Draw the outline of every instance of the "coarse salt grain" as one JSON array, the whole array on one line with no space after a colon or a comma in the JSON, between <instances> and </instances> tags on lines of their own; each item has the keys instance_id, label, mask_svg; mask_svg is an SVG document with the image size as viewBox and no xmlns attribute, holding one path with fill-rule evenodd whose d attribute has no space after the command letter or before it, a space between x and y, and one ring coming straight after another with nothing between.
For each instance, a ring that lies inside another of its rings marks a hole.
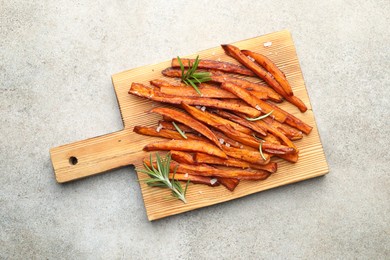
<instances>
[{"instance_id":1,"label":"coarse salt grain","mask_svg":"<svg viewBox=\"0 0 390 260\"><path fill-rule=\"evenodd\" d=\"M270 47L272 44L272 42L266 42L262 45L264 45L264 47Z\"/></svg>"},{"instance_id":2,"label":"coarse salt grain","mask_svg":"<svg viewBox=\"0 0 390 260\"><path fill-rule=\"evenodd\" d=\"M226 68L227 67L226 64L223 64L223 68Z\"/></svg>"},{"instance_id":3,"label":"coarse salt grain","mask_svg":"<svg viewBox=\"0 0 390 260\"><path fill-rule=\"evenodd\" d=\"M184 173L186 174L183 176L187 178L189 176L188 173Z\"/></svg>"},{"instance_id":4,"label":"coarse salt grain","mask_svg":"<svg viewBox=\"0 0 390 260\"><path fill-rule=\"evenodd\" d=\"M218 58L217 61L221 61L221 58Z\"/></svg>"},{"instance_id":5,"label":"coarse salt grain","mask_svg":"<svg viewBox=\"0 0 390 260\"><path fill-rule=\"evenodd\" d=\"M230 147L230 144L228 143L224 144L227 146L225 147Z\"/></svg>"},{"instance_id":6,"label":"coarse salt grain","mask_svg":"<svg viewBox=\"0 0 390 260\"><path fill-rule=\"evenodd\" d=\"M225 142L223 138L220 138L219 140L220 144L223 144Z\"/></svg>"},{"instance_id":7,"label":"coarse salt grain","mask_svg":"<svg viewBox=\"0 0 390 260\"><path fill-rule=\"evenodd\" d=\"M163 128L162 124L159 124L156 129L157 132L161 132L159 131Z\"/></svg>"},{"instance_id":8,"label":"coarse salt grain","mask_svg":"<svg viewBox=\"0 0 390 260\"><path fill-rule=\"evenodd\" d=\"M240 148L241 150L243 147L243 145L241 145Z\"/></svg>"},{"instance_id":9,"label":"coarse salt grain","mask_svg":"<svg viewBox=\"0 0 390 260\"><path fill-rule=\"evenodd\" d=\"M213 185L217 182L217 179L214 178L210 180L210 184Z\"/></svg>"},{"instance_id":10,"label":"coarse salt grain","mask_svg":"<svg viewBox=\"0 0 390 260\"><path fill-rule=\"evenodd\" d=\"M260 111L262 110L260 106L258 105L256 105L255 108Z\"/></svg>"},{"instance_id":11,"label":"coarse salt grain","mask_svg":"<svg viewBox=\"0 0 390 260\"><path fill-rule=\"evenodd\" d=\"M204 107L203 105L200 109L202 109L200 110L204 112L206 109L205 105Z\"/></svg>"},{"instance_id":12,"label":"coarse salt grain","mask_svg":"<svg viewBox=\"0 0 390 260\"><path fill-rule=\"evenodd\" d=\"M198 109L201 109L201 106L194 106Z\"/></svg>"},{"instance_id":13,"label":"coarse salt grain","mask_svg":"<svg viewBox=\"0 0 390 260\"><path fill-rule=\"evenodd\" d=\"M247 56L247 58L253 62L255 62L254 58L250 57L252 56Z\"/></svg>"}]
</instances>

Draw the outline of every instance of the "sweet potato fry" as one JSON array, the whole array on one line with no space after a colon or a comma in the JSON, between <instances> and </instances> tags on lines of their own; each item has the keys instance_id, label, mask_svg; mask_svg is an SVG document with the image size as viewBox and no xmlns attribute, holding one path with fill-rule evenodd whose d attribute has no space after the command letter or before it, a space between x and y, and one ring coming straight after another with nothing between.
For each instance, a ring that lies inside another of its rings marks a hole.
<instances>
[{"instance_id":1,"label":"sweet potato fry","mask_svg":"<svg viewBox=\"0 0 390 260\"><path fill-rule=\"evenodd\" d=\"M209 113L205 111L202 111L194 107L187 105L189 104L182 103L182 107L190 114L195 118L198 120L207 124L214 127L217 127L221 125L228 125L232 127L234 129L240 132L247 133L253 132L249 129L231 121L222 118L214 114Z\"/></svg>"},{"instance_id":2,"label":"sweet potato fry","mask_svg":"<svg viewBox=\"0 0 390 260\"><path fill-rule=\"evenodd\" d=\"M276 120L280 122L284 122L286 119L286 115L282 113L278 110L273 109L269 104L263 101L252 95L247 91L244 89L238 87L234 84L230 82L226 82L222 83L221 88L222 88L232 93L240 98L250 105L254 108L261 111L265 114L270 112L273 111L272 115Z\"/></svg>"},{"instance_id":3,"label":"sweet potato fry","mask_svg":"<svg viewBox=\"0 0 390 260\"><path fill-rule=\"evenodd\" d=\"M222 133L218 131L214 130L216 129L211 129L215 135L216 135L220 142L225 144L225 146L230 146L238 148L242 147L242 144L228 137Z\"/></svg>"},{"instance_id":4,"label":"sweet potato fry","mask_svg":"<svg viewBox=\"0 0 390 260\"><path fill-rule=\"evenodd\" d=\"M220 169L205 165L199 165L177 164L171 161L171 166L174 170L175 167L178 173L187 173L193 175L198 175L211 177L232 178L238 179L257 180L262 180L268 177L269 173L265 171L261 170L249 171L251 170Z\"/></svg>"},{"instance_id":5,"label":"sweet potato fry","mask_svg":"<svg viewBox=\"0 0 390 260\"><path fill-rule=\"evenodd\" d=\"M231 45L221 45L227 54L237 59L241 63L245 66L253 71L257 75L267 83L278 93L291 103L299 108L302 112L306 112L307 108L303 102L298 98L287 93L279 83L275 79L270 73L252 61L245 55L236 47Z\"/></svg>"},{"instance_id":6,"label":"sweet potato fry","mask_svg":"<svg viewBox=\"0 0 390 260\"><path fill-rule=\"evenodd\" d=\"M213 60L209 60L201 59L199 61L198 68L201 69L209 69L221 71L230 73L234 73L243 75L248 76L255 76L255 74L250 70L243 66L234 64L232 63ZM193 65L195 61L194 59L189 59L181 58L181 61L184 67L188 68L190 64ZM179 68L180 64L177 58L173 58L171 64L171 66L175 68Z\"/></svg>"},{"instance_id":7,"label":"sweet potato fry","mask_svg":"<svg viewBox=\"0 0 390 260\"><path fill-rule=\"evenodd\" d=\"M166 151L175 150L179 151L198 152L206 153L212 155L222 158L227 158L226 152L222 151L217 147L208 142L201 141L195 140L168 140L170 141L157 142L146 145L143 149L146 151Z\"/></svg>"},{"instance_id":8,"label":"sweet potato fry","mask_svg":"<svg viewBox=\"0 0 390 260\"><path fill-rule=\"evenodd\" d=\"M190 116L180 111L174 109L159 107L160 108L155 108L151 110L152 113L156 113L165 116L167 116L180 123L184 124L200 133L213 142L221 149L221 145L218 139L214 134L207 126Z\"/></svg>"},{"instance_id":9,"label":"sweet potato fry","mask_svg":"<svg viewBox=\"0 0 390 260\"><path fill-rule=\"evenodd\" d=\"M156 101L166 103L175 104L179 104L183 102L187 104L193 105L197 105L216 108L224 109L241 112L251 117L255 117L260 115L259 111L251 107L247 106L238 105L233 102L229 102L229 100L222 100L207 98L198 98L184 97L168 96L170 95L164 96L158 96L155 90L142 84L138 83L132 83L129 93L135 95L146 98Z\"/></svg>"},{"instance_id":10,"label":"sweet potato fry","mask_svg":"<svg viewBox=\"0 0 390 260\"><path fill-rule=\"evenodd\" d=\"M272 75L263 68L256 64L240 51L240 49L232 45L226 44L224 44L220 46L223 48L227 55L231 56L237 60L246 67L253 71L253 72L267 83L278 93L284 97L289 96L280 85L273 77Z\"/></svg>"},{"instance_id":11,"label":"sweet potato fry","mask_svg":"<svg viewBox=\"0 0 390 260\"><path fill-rule=\"evenodd\" d=\"M215 82L222 83L226 82L227 81L231 82L242 88L247 90L248 91L253 95L260 99L269 99L274 102L281 102L283 101L283 97L277 93L271 88L266 85L260 83L256 83L240 78L235 77L221 73L212 73L211 80Z\"/></svg>"},{"instance_id":12,"label":"sweet potato fry","mask_svg":"<svg viewBox=\"0 0 390 260\"><path fill-rule=\"evenodd\" d=\"M251 92L252 94L261 99L269 99L275 102L282 102L282 96L281 96L268 86L257 83L255 83L242 79L238 78L222 73L211 72L211 80L215 82L222 83L226 81L230 81ZM180 78L182 74L181 70L176 68L168 68L162 71L163 76L171 77ZM151 83L154 85L154 82Z\"/></svg>"},{"instance_id":13,"label":"sweet potato fry","mask_svg":"<svg viewBox=\"0 0 390 260\"><path fill-rule=\"evenodd\" d=\"M209 164L222 165L230 167L236 167L244 169L247 168L258 169L267 171L273 173L277 171L277 163L273 162L271 162L267 163L269 164L261 165L250 163L233 158L223 159L205 154L201 153L196 153L195 156L195 161L198 163L205 163Z\"/></svg>"},{"instance_id":14,"label":"sweet potato fry","mask_svg":"<svg viewBox=\"0 0 390 260\"><path fill-rule=\"evenodd\" d=\"M267 103L274 111L278 111L278 113L283 113L286 117L285 123L300 130L306 134L308 134L311 132L312 128L312 127L302 121L296 117L284 110L275 105L268 102L263 101L263 103Z\"/></svg>"},{"instance_id":15,"label":"sweet potato fry","mask_svg":"<svg viewBox=\"0 0 390 260\"><path fill-rule=\"evenodd\" d=\"M158 131L154 128L151 127L135 126L133 130L135 132L139 134L151 136L160 137L171 139L184 140L184 138L175 130L162 129ZM208 142L208 139L199 136L194 134L188 133L186 135L189 140L196 140L206 142Z\"/></svg>"},{"instance_id":16,"label":"sweet potato fry","mask_svg":"<svg viewBox=\"0 0 390 260\"><path fill-rule=\"evenodd\" d=\"M221 125L220 127L219 125L219 130L229 137L241 143L249 146L254 148L258 148L260 144L258 140L257 140L252 136L239 132L235 130L228 125ZM263 142L262 147L263 151L274 154L281 154L290 153L294 152L294 149L290 147L266 142Z\"/></svg>"},{"instance_id":17,"label":"sweet potato fry","mask_svg":"<svg viewBox=\"0 0 390 260\"><path fill-rule=\"evenodd\" d=\"M176 161L176 162L188 164L197 164L194 159L192 155L188 153L179 151L173 151L175 150L171 151L170 151L172 159Z\"/></svg>"},{"instance_id":18,"label":"sweet potato fry","mask_svg":"<svg viewBox=\"0 0 390 260\"><path fill-rule=\"evenodd\" d=\"M285 160L290 162L295 163L298 161L299 155L298 153L292 153L288 154L282 154L276 155L279 157Z\"/></svg>"},{"instance_id":19,"label":"sweet potato fry","mask_svg":"<svg viewBox=\"0 0 390 260\"><path fill-rule=\"evenodd\" d=\"M252 58L269 72L275 79L290 97L294 94L293 93L292 89L283 72L278 68L274 62L273 62L267 57L261 54L257 53L247 50L241 50L241 51L244 55L252 57Z\"/></svg>"},{"instance_id":20,"label":"sweet potato fry","mask_svg":"<svg viewBox=\"0 0 390 260\"><path fill-rule=\"evenodd\" d=\"M227 112L223 110L215 110L214 112L220 116L224 118L232 121L251 129L255 132L261 134L262 136L266 136L267 134L267 130L263 127L257 124L251 122L243 118L231 113Z\"/></svg>"},{"instance_id":21,"label":"sweet potato fry","mask_svg":"<svg viewBox=\"0 0 390 260\"><path fill-rule=\"evenodd\" d=\"M172 123L171 118L169 118L169 121L161 120L157 123L162 126L162 129L172 130L177 131L173 124ZM177 122L176 125L183 131L187 134L188 133L196 133L196 131L188 126Z\"/></svg>"},{"instance_id":22,"label":"sweet potato fry","mask_svg":"<svg viewBox=\"0 0 390 260\"><path fill-rule=\"evenodd\" d=\"M223 147L224 152L230 157L238 159L255 164L257 164L264 165L269 163L270 161L270 155L266 153L263 153L266 159L267 160L263 160L263 159L258 151L249 150L247 149L243 149L231 147Z\"/></svg>"},{"instance_id":23,"label":"sweet potato fry","mask_svg":"<svg viewBox=\"0 0 390 260\"><path fill-rule=\"evenodd\" d=\"M222 178L218 177L217 179L219 183L226 187L228 190L233 191L238 185L240 181L239 179L229 178Z\"/></svg>"},{"instance_id":24,"label":"sweet potato fry","mask_svg":"<svg viewBox=\"0 0 390 260\"><path fill-rule=\"evenodd\" d=\"M170 179L175 178L175 180L182 181L189 181L195 184L204 184L212 187L219 186L220 184L218 177L217 179L218 181L217 182L213 182L211 177L202 176L198 175L193 175L180 173L176 173L173 177L173 173L170 173L169 176Z\"/></svg>"},{"instance_id":25,"label":"sweet potato fry","mask_svg":"<svg viewBox=\"0 0 390 260\"><path fill-rule=\"evenodd\" d=\"M221 184L217 181L212 181L212 178L210 177L198 175L193 175L186 173L177 173L177 171L174 175L173 172L175 172L175 166L178 164L174 162L173 161L171 166L170 164L170 171L169 178L181 181L189 181L195 184L203 184L214 187L219 185ZM151 167L151 163L149 159L150 158L143 158L143 163L147 165L149 167ZM156 168L158 167L156 162L153 162L153 167Z\"/></svg>"},{"instance_id":26,"label":"sweet potato fry","mask_svg":"<svg viewBox=\"0 0 390 260\"><path fill-rule=\"evenodd\" d=\"M218 87L205 83L201 83L203 84L199 84L198 88L201 93L202 93L202 97L209 98L218 98L233 99L237 99L238 97L231 93ZM190 86L161 86L160 88L160 92L164 94L176 96L195 97L200 97L198 93Z\"/></svg>"},{"instance_id":27,"label":"sweet potato fry","mask_svg":"<svg viewBox=\"0 0 390 260\"><path fill-rule=\"evenodd\" d=\"M268 117L263 119L264 122L274 127L280 131L288 138L291 140L299 140L303 138L303 136L302 132L286 124L278 122L279 121L274 120L271 118Z\"/></svg>"}]
</instances>

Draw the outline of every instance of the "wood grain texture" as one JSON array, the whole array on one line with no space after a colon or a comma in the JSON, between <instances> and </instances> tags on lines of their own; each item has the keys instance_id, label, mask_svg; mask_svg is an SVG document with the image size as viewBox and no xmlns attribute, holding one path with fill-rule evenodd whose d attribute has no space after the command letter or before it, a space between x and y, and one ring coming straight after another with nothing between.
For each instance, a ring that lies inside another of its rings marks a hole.
<instances>
[{"instance_id":1,"label":"wood grain texture","mask_svg":"<svg viewBox=\"0 0 390 260\"><path fill-rule=\"evenodd\" d=\"M222 186L216 187L190 184L187 196L188 203L184 204L180 201L169 198L169 191L157 188L151 188L144 184L140 183L147 214L149 220L154 220L195 209L234 199L265 190L323 175L328 173L328 166L326 161L309 99L291 35L287 30L266 35L242 41L233 44L242 49L248 49L265 55L275 62L284 72L293 89L295 95L302 99L309 109L306 113L300 113L298 109L287 102L283 102L280 106L305 122L314 127L311 133L295 143L300 151L300 159L295 165L282 160L276 160L279 164L277 172L264 181L242 181L232 193ZM131 131L135 125L154 126L161 117L153 114L147 114L149 110L161 104L127 94L131 83L136 82L147 84L153 79L162 78L161 71L170 65L170 60L162 63L137 68L113 75L112 80L118 100L124 126L124 130L110 134L51 149L51 157L57 181L65 182L96 174L126 165L133 164L137 167L141 167L142 160L146 153L142 151L142 147L158 138L137 135ZM238 64L235 60L225 55L221 47L216 47L185 57L194 58L198 55L203 59L218 59ZM68 159L73 156L78 159L77 165L72 165ZM264 47L264 42L272 42L271 47ZM139 178L145 178L144 174L137 173Z\"/></svg>"}]
</instances>

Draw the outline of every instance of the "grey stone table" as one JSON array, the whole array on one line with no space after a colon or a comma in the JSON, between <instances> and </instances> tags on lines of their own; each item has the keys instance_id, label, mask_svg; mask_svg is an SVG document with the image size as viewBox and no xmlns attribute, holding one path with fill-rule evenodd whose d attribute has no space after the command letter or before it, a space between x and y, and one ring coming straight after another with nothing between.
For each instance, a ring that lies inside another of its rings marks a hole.
<instances>
[{"instance_id":1,"label":"grey stone table","mask_svg":"<svg viewBox=\"0 0 390 260\"><path fill-rule=\"evenodd\" d=\"M38 1L0 1L0 258L5 259L221 259L297 258L390 259L390 128L389 124L390 110L390 1L241 1L234 5L227 1L195 1L191 4L180 1ZM148 222L138 184L132 166L64 185L55 183L48 148L119 130L122 125L110 77L114 73L219 45L288 28L293 36L330 168L327 176L263 192L230 202L194 211L153 222Z\"/></svg>"}]
</instances>

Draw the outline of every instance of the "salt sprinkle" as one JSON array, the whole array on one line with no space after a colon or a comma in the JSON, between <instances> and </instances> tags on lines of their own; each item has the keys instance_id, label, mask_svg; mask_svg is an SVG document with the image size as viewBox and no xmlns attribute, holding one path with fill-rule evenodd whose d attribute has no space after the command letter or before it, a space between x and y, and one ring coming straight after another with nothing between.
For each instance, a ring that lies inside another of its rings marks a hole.
<instances>
[{"instance_id":1,"label":"salt sprinkle","mask_svg":"<svg viewBox=\"0 0 390 260\"><path fill-rule=\"evenodd\" d=\"M247 56L247 58L253 62L255 62L254 58L250 57L252 56Z\"/></svg>"},{"instance_id":2,"label":"salt sprinkle","mask_svg":"<svg viewBox=\"0 0 390 260\"><path fill-rule=\"evenodd\" d=\"M226 141L222 138L219 139L220 144L222 144Z\"/></svg>"},{"instance_id":3,"label":"salt sprinkle","mask_svg":"<svg viewBox=\"0 0 390 260\"><path fill-rule=\"evenodd\" d=\"M161 132L159 131L163 128L162 124L159 124L157 128L156 129L157 132Z\"/></svg>"},{"instance_id":4,"label":"salt sprinkle","mask_svg":"<svg viewBox=\"0 0 390 260\"><path fill-rule=\"evenodd\" d=\"M256 105L255 108L260 111L262 110L260 106L258 105Z\"/></svg>"},{"instance_id":5,"label":"salt sprinkle","mask_svg":"<svg viewBox=\"0 0 390 260\"><path fill-rule=\"evenodd\" d=\"M241 150L243 147L243 145L241 145L240 148Z\"/></svg>"},{"instance_id":6,"label":"salt sprinkle","mask_svg":"<svg viewBox=\"0 0 390 260\"><path fill-rule=\"evenodd\" d=\"M216 180L218 179L214 178L210 180L210 184L213 185L218 181Z\"/></svg>"},{"instance_id":7,"label":"salt sprinkle","mask_svg":"<svg viewBox=\"0 0 390 260\"><path fill-rule=\"evenodd\" d=\"M264 47L270 47L272 44L272 42L266 42L262 45L264 45Z\"/></svg>"},{"instance_id":8,"label":"salt sprinkle","mask_svg":"<svg viewBox=\"0 0 390 260\"><path fill-rule=\"evenodd\" d=\"M187 178L189 176L188 173L184 173L186 174L183 176Z\"/></svg>"},{"instance_id":9,"label":"salt sprinkle","mask_svg":"<svg viewBox=\"0 0 390 260\"><path fill-rule=\"evenodd\" d=\"M203 105L200 109L202 109L200 110L204 112L206 109L205 105L204 107Z\"/></svg>"},{"instance_id":10,"label":"salt sprinkle","mask_svg":"<svg viewBox=\"0 0 390 260\"><path fill-rule=\"evenodd\" d=\"M228 143L224 144L227 146L225 147L230 147L230 144Z\"/></svg>"},{"instance_id":11,"label":"salt sprinkle","mask_svg":"<svg viewBox=\"0 0 390 260\"><path fill-rule=\"evenodd\" d=\"M201 109L201 106L194 106L198 109Z\"/></svg>"},{"instance_id":12,"label":"salt sprinkle","mask_svg":"<svg viewBox=\"0 0 390 260\"><path fill-rule=\"evenodd\" d=\"M223 64L223 68L226 68L226 64Z\"/></svg>"},{"instance_id":13,"label":"salt sprinkle","mask_svg":"<svg viewBox=\"0 0 390 260\"><path fill-rule=\"evenodd\" d=\"M221 61L220 57L219 59L218 57L217 61Z\"/></svg>"}]
</instances>

